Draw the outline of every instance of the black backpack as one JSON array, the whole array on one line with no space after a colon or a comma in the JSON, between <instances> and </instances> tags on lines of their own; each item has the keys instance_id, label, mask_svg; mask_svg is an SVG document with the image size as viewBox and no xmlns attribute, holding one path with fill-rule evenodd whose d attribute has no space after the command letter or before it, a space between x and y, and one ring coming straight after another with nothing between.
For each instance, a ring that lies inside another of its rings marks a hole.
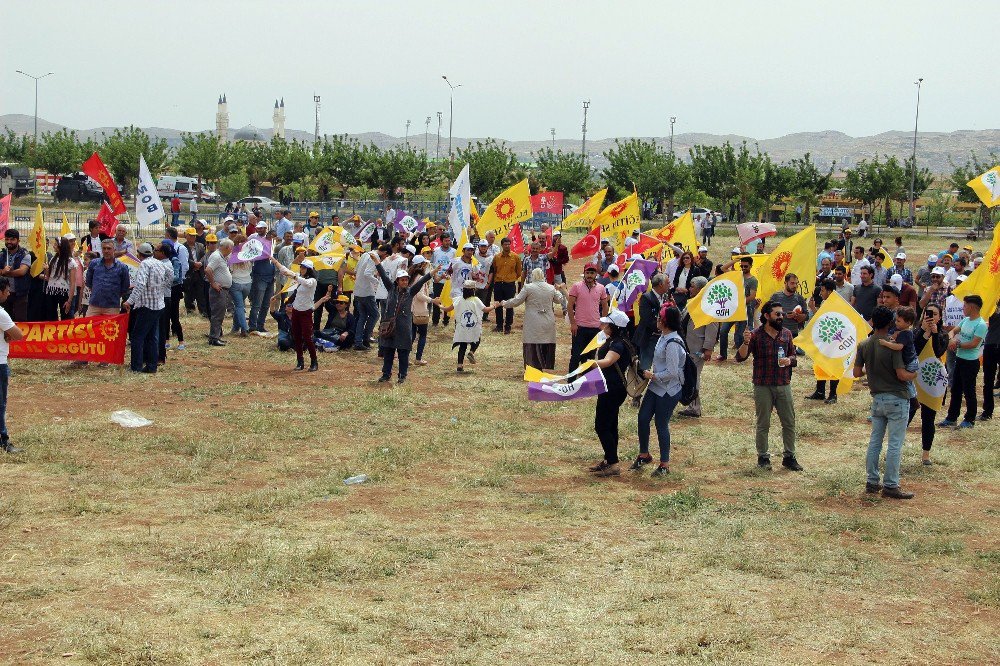
<instances>
[{"instance_id":1,"label":"black backpack","mask_svg":"<svg viewBox=\"0 0 1000 666\"><path fill-rule=\"evenodd\" d=\"M681 345L685 352L685 359L683 369L683 378L679 401L684 406L690 405L698 396L698 383L697 368L683 340L679 338L671 338L667 340L667 344L673 343Z\"/></svg>"}]
</instances>

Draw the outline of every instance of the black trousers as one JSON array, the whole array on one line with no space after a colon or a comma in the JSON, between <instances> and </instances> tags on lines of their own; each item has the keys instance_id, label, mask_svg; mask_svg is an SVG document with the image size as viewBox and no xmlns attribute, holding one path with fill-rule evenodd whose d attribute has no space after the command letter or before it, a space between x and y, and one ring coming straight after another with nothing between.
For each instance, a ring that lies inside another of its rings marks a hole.
<instances>
[{"instance_id":1,"label":"black trousers","mask_svg":"<svg viewBox=\"0 0 1000 666\"><path fill-rule=\"evenodd\" d=\"M983 359L984 382L983 395L983 414L986 416L993 416L995 383L998 371L998 364L1000 364L1000 345L992 344L984 346Z\"/></svg>"},{"instance_id":2,"label":"black trousers","mask_svg":"<svg viewBox=\"0 0 1000 666\"><path fill-rule=\"evenodd\" d=\"M315 309L313 313L313 326L314 332L320 332L323 313L327 312L327 322L326 326L321 328L329 328L331 320L335 312L335 302L332 297L320 307ZM317 287L314 298L314 303L327 294L327 286L321 285Z\"/></svg>"},{"instance_id":3,"label":"black trousers","mask_svg":"<svg viewBox=\"0 0 1000 666\"><path fill-rule=\"evenodd\" d=\"M493 295L497 301L509 300L516 295L516 284L513 282L495 282L493 285ZM501 308L496 311L496 325L495 330L499 332L502 330L510 331L512 327L514 315L514 308Z\"/></svg>"},{"instance_id":4,"label":"black trousers","mask_svg":"<svg viewBox=\"0 0 1000 666\"><path fill-rule=\"evenodd\" d=\"M159 311L159 336L157 350L158 360L160 364L166 363L166 346L168 343L172 305L173 298L164 298L164 308Z\"/></svg>"},{"instance_id":5,"label":"black trousers","mask_svg":"<svg viewBox=\"0 0 1000 666\"><path fill-rule=\"evenodd\" d=\"M597 397L595 413L595 424L594 428L604 452L604 460L611 465L619 462L618 454L619 434L619 411L621 406L627 398L627 393L623 388L613 389L609 387L609 391Z\"/></svg>"},{"instance_id":6,"label":"black trousers","mask_svg":"<svg viewBox=\"0 0 1000 666\"><path fill-rule=\"evenodd\" d=\"M936 428L935 419L937 415L936 411L920 403L916 398L912 398L910 404L908 424L912 421L919 407L921 419L921 442L923 451L930 451L933 443Z\"/></svg>"},{"instance_id":7,"label":"black trousers","mask_svg":"<svg viewBox=\"0 0 1000 666\"><path fill-rule=\"evenodd\" d=\"M442 310L438 305L433 305L432 310L432 317L431 319L433 326L437 326L441 320ZM443 291L444 283L434 283L432 289L434 298L440 297ZM447 314L444 314L444 323L446 326L450 319Z\"/></svg>"},{"instance_id":8,"label":"black trousers","mask_svg":"<svg viewBox=\"0 0 1000 666\"><path fill-rule=\"evenodd\" d=\"M201 273L190 271L185 277L183 289L185 308L188 313L192 313L195 309L203 316L207 316L208 312L206 284Z\"/></svg>"},{"instance_id":9,"label":"black trousers","mask_svg":"<svg viewBox=\"0 0 1000 666\"><path fill-rule=\"evenodd\" d=\"M180 319L180 303L184 296L184 284L172 285L171 297L169 305L169 316L170 326L179 343L184 343L184 338L183 331Z\"/></svg>"},{"instance_id":10,"label":"black trousers","mask_svg":"<svg viewBox=\"0 0 1000 666\"><path fill-rule=\"evenodd\" d=\"M487 306L491 305L492 285L482 289L477 289L476 294L479 299ZM483 317L484 323L489 321L490 312L484 312Z\"/></svg>"},{"instance_id":11,"label":"black trousers","mask_svg":"<svg viewBox=\"0 0 1000 666\"><path fill-rule=\"evenodd\" d=\"M594 328L578 326L577 330L577 334L572 337L571 349L571 353L568 372L572 372L580 365L581 361L596 357L596 350L583 355L582 351L593 339L599 332L599 328Z\"/></svg>"},{"instance_id":12,"label":"black trousers","mask_svg":"<svg viewBox=\"0 0 1000 666\"><path fill-rule=\"evenodd\" d=\"M956 358L956 362L947 419L951 421L957 421L964 397L966 404L964 420L971 422L975 421L978 404L976 392L976 382L979 371L979 359L973 360Z\"/></svg>"}]
</instances>

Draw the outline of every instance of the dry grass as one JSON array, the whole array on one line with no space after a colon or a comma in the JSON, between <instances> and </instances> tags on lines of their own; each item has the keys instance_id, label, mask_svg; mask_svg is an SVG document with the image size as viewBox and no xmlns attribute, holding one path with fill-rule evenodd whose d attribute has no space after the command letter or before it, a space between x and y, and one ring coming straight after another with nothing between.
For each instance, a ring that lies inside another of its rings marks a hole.
<instances>
[{"instance_id":1,"label":"dry grass","mask_svg":"<svg viewBox=\"0 0 1000 666\"><path fill-rule=\"evenodd\" d=\"M918 432L908 432L902 479L918 496L906 504L862 497L867 395L857 392L832 407L805 403L813 378L805 366L795 376L803 474L755 470L748 366L710 364L706 373L705 418L674 423L672 477L657 483L643 474L598 483L582 470L600 451L591 432L593 402L528 403L519 377L520 339L487 333L474 373L455 378L449 333L434 331L425 368L414 368L405 387L375 386L376 358L322 355L321 372L307 376L290 373L291 359L261 339L234 340L223 350L204 346L202 319L186 319L190 346L154 378L94 367L79 372L48 363L15 361L9 412L12 431L27 453L0 461L0 659L9 663L635 663L638 659L658 663L987 663L1000 661L1000 560L997 492L1000 479L1000 436L995 425L978 426L972 435L939 434L933 468L919 466ZM107 422L109 412L130 408L155 421L149 429L125 430ZM634 410L622 409L623 456L635 455ZM345 487L341 479L361 471L372 476L366 485ZM915 257L927 243L907 241ZM560 367L569 346L560 344Z\"/></svg>"}]
</instances>

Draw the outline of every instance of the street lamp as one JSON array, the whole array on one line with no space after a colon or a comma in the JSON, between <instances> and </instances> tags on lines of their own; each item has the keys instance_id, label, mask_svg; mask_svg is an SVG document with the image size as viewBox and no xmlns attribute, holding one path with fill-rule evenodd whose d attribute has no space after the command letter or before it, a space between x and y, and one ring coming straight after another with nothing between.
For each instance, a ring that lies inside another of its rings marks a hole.
<instances>
[{"instance_id":1,"label":"street lamp","mask_svg":"<svg viewBox=\"0 0 1000 666\"><path fill-rule=\"evenodd\" d=\"M554 127L550 129L550 131L552 139L552 150L555 151L555 138L556 130Z\"/></svg>"},{"instance_id":2,"label":"street lamp","mask_svg":"<svg viewBox=\"0 0 1000 666\"><path fill-rule=\"evenodd\" d=\"M436 157L436 161L438 161L440 156L441 129L442 125L443 112L440 111L436 112L437 116L437 134Z\"/></svg>"},{"instance_id":3,"label":"street lamp","mask_svg":"<svg viewBox=\"0 0 1000 666\"><path fill-rule=\"evenodd\" d=\"M408 149L409 145L408 140L408 135L409 129L411 122L411 120L407 119L405 125L405 142Z\"/></svg>"},{"instance_id":4,"label":"street lamp","mask_svg":"<svg viewBox=\"0 0 1000 666\"><path fill-rule=\"evenodd\" d=\"M920 91L923 78L919 78L915 83L917 87L917 93L915 119L915 125L913 139L913 149L911 159L911 179L909 195L909 217L911 222L915 224L915 206L914 195L916 167L915 159L917 140L917 132L919 116Z\"/></svg>"},{"instance_id":5,"label":"street lamp","mask_svg":"<svg viewBox=\"0 0 1000 666\"><path fill-rule=\"evenodd\" d=\"M425 158L428 151L429 127L431 120L431 116L427 116L425 122Z\"/></svg>"},{"instance_id":6,"label":"street lamp","mask_svg":"<svg viewBox=\"0 0 1000 666\"><path fill-rule=\"evenodd\" d=\"M671 155L675 154L674 153L674 125L676 121L676 117L672 116L669 118L670 124L670 138L669 147Z\"/></svg>"},{"instance_id":7,"label":"street lamp","mask_svg":"<svg viewBox=\"0 0 1000 666\"><path fill-rule=\"evenodd\" d=\"M451 163L453 159L452 152L453 113L453 97L455 89L462 87L461 84L454 85L448 79L446 75L442 75L442 79L447 83L450 89L450 106L449 129L449 162Z\"/></svg>"},{"instance_id":8,"label":"street lamp","mask_svg":"<svg viewBox=\"0 0 1000 666\"><path fill-rule=\"evenodd\" d=\"M16 70L16 72L34 80L35 82L35 98L34 121L34 142L37 146L38 130L38 81L53 74L53 71L40 76L35 76L27 73L21 70Z\"/></svg>"}]
</instances>

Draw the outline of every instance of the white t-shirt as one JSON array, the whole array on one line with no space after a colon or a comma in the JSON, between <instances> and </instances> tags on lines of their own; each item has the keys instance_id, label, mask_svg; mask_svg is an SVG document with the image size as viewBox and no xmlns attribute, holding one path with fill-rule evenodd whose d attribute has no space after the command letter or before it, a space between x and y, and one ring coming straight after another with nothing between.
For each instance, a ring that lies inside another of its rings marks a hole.
<instances>
[{"instance_id":1,"label":"white t-shirt","mask_svg":"<svg viewBox=\"0 0 1000 666\"><path fill-rule=\"evenodd\" d=\"M401 256L394 258L390 256L385 259L380 263L389 278L390 282L394 282L396 278L396 273L400 268L405 269L407 265L407 260ZM376 300L383 300L388 298L388 292L383 282L379 279L376 284L375 295Z\"/></svg>"},{"instance_id":2,"label":"white t-shirt","mask_svg":"<svg viewBox=\"0 0 1000 666\"><path fill-rule=\"evenodd\" d=\"M474 257L478 264L473 271L473 278L476 282L477 289L485 289L487 284L489 273L495 256L488 253L485 257L477 253Z\"/></svg>"},{"instance_id":3,"label":"white t-shirt","mask_svg":"<svg viewBox=\"0 0 1000 666\"><path fill-rule=\"evenodd\" d=\"M450 263L451 279L451 287L450 292L454 301L458 301L457 296L461 294L465 280L473 279L473 272L475 268L471 263L467 264L460 258L456 258Z\"/></svg>"},{"instance_id":4,"label":"white t-shirt","mask_svg":"<svg viewBox=\"0 0 1000 666\"><path fill-rule=\"evenodd\" d=\"M0 308L0 331L5 332L16 326L9 315L4 309ZM0 336L0 365L7 365L9 350L9 345L5 337Z\"/></svg>"},{"instance_id":5,"label":"white t-shirt","mask_svg":"<svg viewBox=\"0 0 1000 666\"><path fill-rule=\"evenodd\" d=\"M957 279L958 275L957 271L953 266L947 270L943 279L944 283L947 284L950 289L954 289L958 283Z\"/></svg>"},{"instance_id":6,"label":"white t-shirt","mask_svg":"<svg viewBox=\"0 0 1000 666\"><path fill-rule=\"evenodd\" d=\"M482 328L484 305L478 297L456 299L453 315L456 325L453 342L465 342L469 343L479 341L482 335Z\"/></svg>"}]
</instances>

